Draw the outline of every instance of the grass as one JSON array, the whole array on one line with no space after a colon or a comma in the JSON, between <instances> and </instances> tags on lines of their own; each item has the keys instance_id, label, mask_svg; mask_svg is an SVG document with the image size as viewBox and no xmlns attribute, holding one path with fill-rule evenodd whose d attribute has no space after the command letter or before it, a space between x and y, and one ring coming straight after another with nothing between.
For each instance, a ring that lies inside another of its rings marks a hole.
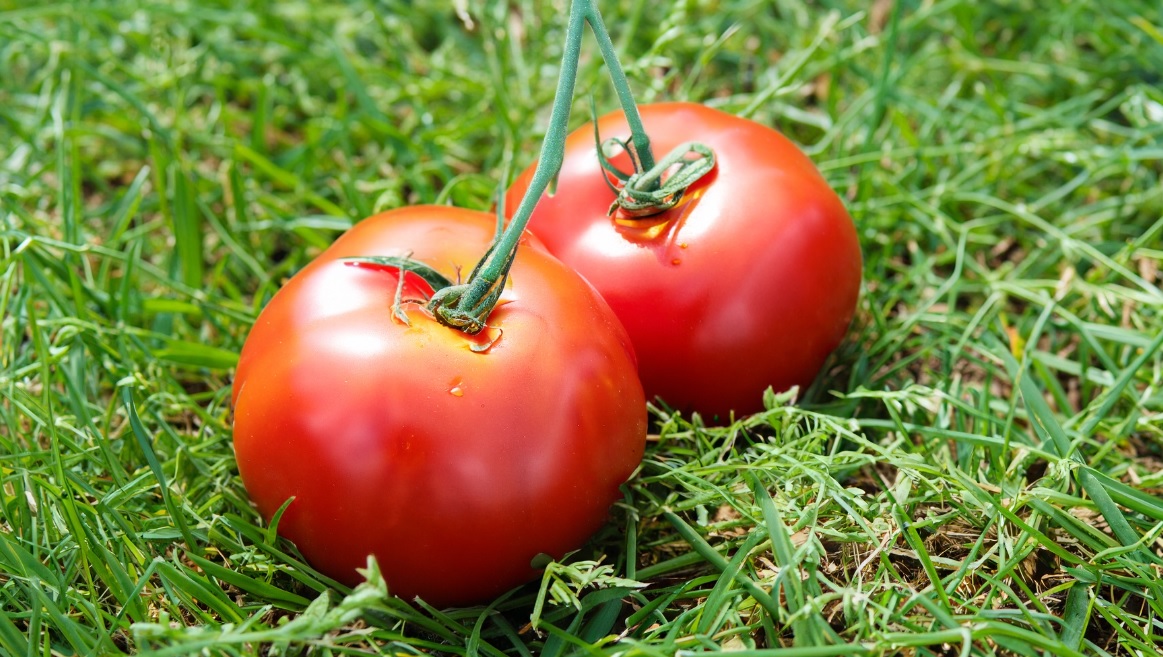
<instances>
[{"instance_id":1,"label":"grass","mask_svg":"<svg viewBox=\"0 0 1163 657\"><path fill-rule=\"evenodd\" d=\"M0 2L0 655L219 654L667 655L734 650L739 655L1151 655L1163 646L1163 274L1163 23L1151 2L1034 2L745 0L603 3L640 100L691 99L776 125L804 146L853 211L865 252L865 288L854 329L819 380L797 398L768 394L768 411L719 428L659 411L645 460L608 527L585 549L488 607L440 611L387 597L378 578L350 592L311 569L264 525L247 501L233 462L228 406L232 364L256 313L283 281L351 223L378 210L423 201L486 208L505 166L529 163L544 130L560 49L564 3L471 3L462 17L443 3L383 1ZM574 122L588 116L588 93L606 110L616 105L589 41Z\"/></svg>"}]
</instances>

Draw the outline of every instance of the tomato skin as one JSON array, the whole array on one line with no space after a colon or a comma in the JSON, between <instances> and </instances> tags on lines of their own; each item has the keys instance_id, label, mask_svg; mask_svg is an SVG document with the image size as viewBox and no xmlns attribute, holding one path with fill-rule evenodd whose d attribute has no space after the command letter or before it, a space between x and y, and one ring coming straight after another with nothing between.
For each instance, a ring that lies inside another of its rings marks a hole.
<instances>
[{"instance_id":1,"label":"tomato skin","mask_svg":"<svg viewBox=\"0 0 1163 657\"><path fill-rule=\"evenodd\" d=\"M375 554L392 593L442 606L479 603L537 576L529 562L541 552L557 557L580 546L605 521L609 508L643 456L646 430L645 404L629 339L601 297L582 279L528 238L518 252L502 302L489 318L488 335L469 336L441 325L416 306L406 307L410 327L391 319L399 272L338 261L353 256L410 254L455 280L458 269L466 275L492 240L493 215L432 205L388 212L360 222L287 283L263 310L244 345L233 389L235 450L243 483L267 520L290 497L295 496L277 527L318 570L348 584L356 584L369 552ZM428 289L418 277L406 276L403 298L417 298ZM469 350L501 335L484 354Z\"/></svg>"},{"instance_id":2,"label":"tomato skin","mask_svg":"<svg viewBox=\"0 0 1163 657\"><path fill-rule=\"evenodd\" d=\"M769 385L778 390L811 383L831 351L841 342L853 315L861 281L862 258L855 228L844 206L806 155L777 130L694 103L641 105L641 116L657 158L688 140L702 142L716 153L716 168L690 187L679 205L655 217L633 220L620 213L606 216L615 195L607 188L596 154L592 122L570 134L556 192L539 200L529 225L555 255L587 278L608 302L632 337L647 398L660 397L673 407L725 420L729 412L752 413L762 409L762 393ZM599 118L600 137L628 139L630 133L621 111ZM506 208L513 212L528 186L534 169L530 166L507 191ZM622 151L612 161L624 171L632 171L628 155Z\"/></svg>"}]
</instances>

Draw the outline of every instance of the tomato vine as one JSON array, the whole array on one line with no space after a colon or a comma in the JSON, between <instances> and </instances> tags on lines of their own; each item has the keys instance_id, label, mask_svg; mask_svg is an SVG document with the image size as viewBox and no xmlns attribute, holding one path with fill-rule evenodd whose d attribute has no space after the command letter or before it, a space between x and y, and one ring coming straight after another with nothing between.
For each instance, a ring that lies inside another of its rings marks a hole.
<instances>
[{"instance_id":1,"label":"tomato vine","mask_svg":"<svg viewBox=\"0 0 1163 657\"><path fill-rule=\"evenodd\" d=\"M603 158L603 164L618 183L606 182L619 190L616 204L632 216L647 216L667 210L678 202L684 190L714 167L714 157L709 147L694 142L675 149L657 164L626 76L594 0L572 0L561 69L550 116L549 125L534 173L511 221L464 282L437 289L428 304L429 310L441 324L475 335L485 328L488 316L496 305L507 278L518 242L532 215L536 204L560 171L564 158L569 119L574 93L584 27L589 25L595 36L631 130L630 142L615 141L634 154L634 174L623 173ZM695 159L687 159L687 153L695 153Z\"/></svg>"}]
</instances>

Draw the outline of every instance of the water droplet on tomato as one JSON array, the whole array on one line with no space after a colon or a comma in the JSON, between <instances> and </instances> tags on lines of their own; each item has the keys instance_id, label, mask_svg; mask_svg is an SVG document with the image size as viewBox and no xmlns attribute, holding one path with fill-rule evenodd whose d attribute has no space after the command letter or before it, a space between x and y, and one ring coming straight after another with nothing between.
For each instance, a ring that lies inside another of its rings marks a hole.
<instances>
[{"instance_id":1,"label":"water droplet on tomato","mask_svg":"<svg viewBox=\"0 0 1163 657\"><path fill-rule=\"evenodd\" d=\"M458 385L452 387L449 391L450 394L457 397L462 397L464 393L463 389Z\"/></svg>"}]
</instances>

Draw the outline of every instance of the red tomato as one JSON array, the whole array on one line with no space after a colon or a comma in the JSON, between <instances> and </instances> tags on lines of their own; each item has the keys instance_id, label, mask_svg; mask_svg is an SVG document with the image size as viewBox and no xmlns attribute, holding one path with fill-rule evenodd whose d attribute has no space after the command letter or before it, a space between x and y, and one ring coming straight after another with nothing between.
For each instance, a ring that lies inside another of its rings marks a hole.
<instances>
[{"instance_id":1,"label":"red tomato","mask_svg":"<svg viewBox=\"0 0 1163 657\"><path fill-rule=\"evenodd\" d=\"M570 134L556 193L541 198L528 225L557 257L586 277L608 302L632 337L647 398L658 396L675 408L724 419L729 412L750 413L762 409L762 393L769 385L779 390L810 383L844 335L852 318L860 287L862 258L854 226L841 202L806 155L780 133L763 125L693 103L645 105L640 110L657 159L688 140L708 145L716 154L716 167L690 187L678 206L645 220L606 214L613 199L598 161L592 123ZM620 111L599 119L600 137L629 139L629 129ZM525 192L533 172L532 166L507 190L506 207L512 212ZM624 171L632 171L628 155L622 151L612 161Z\"/></svg>"},{"instance_id":2,"label":"red tomato","mask_svg":"<svg viewBox=\"0 0 1163 657\"><path fill-rule=\"evenodd\" d=\"M643 455L646 430L645 404L630 340L603 300L581 277L529 240L518 252L507 288L482 335L469 336L439 324L417 305L405 306L410 326L392 319L399 270L340 261L342 257L409 254L453 279L469 271L491 242L495 221L492 215L435 205L388 212L360 222L287 283L262 311L243 348L233 389L235 450L243 483L266 519L289 498L294 498L278 526L315 568L352 585L368 554L375 554L391 591L404 599L420 596L432 605L449 606L485 601L537 575L529 562L541 552L557 557L580 546L601 524ZM408 274L402 297L416 299L432 291L419 277ZM491 339L497 341L484 353L473 352Z\"/></svg>"}]
</instances>

